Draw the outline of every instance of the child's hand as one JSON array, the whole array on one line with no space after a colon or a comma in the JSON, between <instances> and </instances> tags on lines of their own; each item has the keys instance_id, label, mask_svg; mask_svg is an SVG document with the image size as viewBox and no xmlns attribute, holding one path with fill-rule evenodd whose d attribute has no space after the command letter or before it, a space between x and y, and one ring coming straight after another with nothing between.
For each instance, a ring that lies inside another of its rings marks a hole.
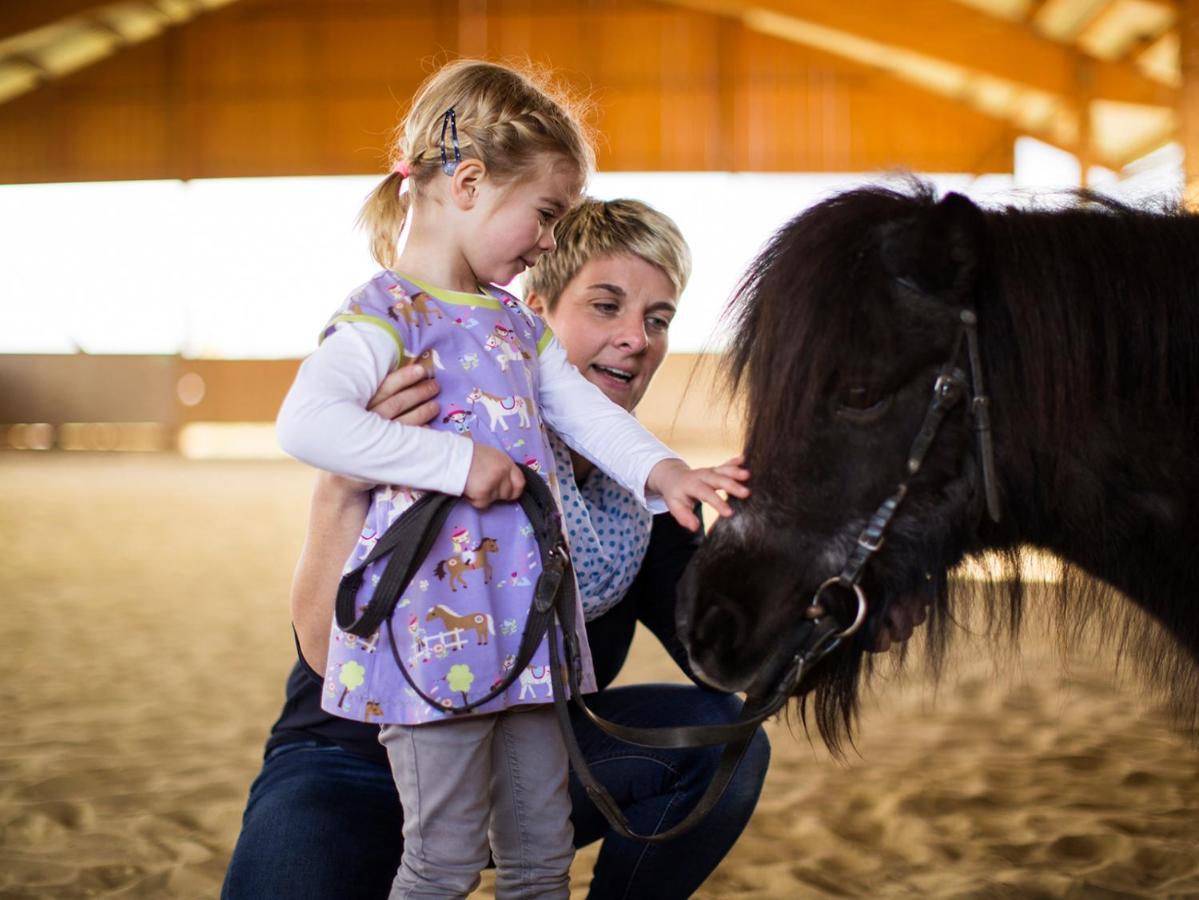
<instances>
[{"instance_id":1,"label":"child's hand","mask_svg":"<svg viewBox=\"0 0 1199 900\"><path fill-rule=\"evenodd\" d=\"M525 482L523 474L509 456L498 450L486 445L475 443L463 496L477 509L487 509L493 502L516 500L524 490Z\"/></svg>"},{"instance_id":2,"label":"child's hand","mask_svg":"<svg viewBox=\"0 0 1199 900\"><path fill-rule=\"evenodd\" d=\"M692 509L695 500L706 502L722 517L732 516L733 512L727 501L718 491L743 499L749 496L751 490L743 483L749 478L749 471L743 467L744 457L738 456L716 467L692 469L679 459L663 460L653 467L647 480L647 489L662 496L671 514L685 528L694 532L701 526Z\"/></svg>"}]
</instances>

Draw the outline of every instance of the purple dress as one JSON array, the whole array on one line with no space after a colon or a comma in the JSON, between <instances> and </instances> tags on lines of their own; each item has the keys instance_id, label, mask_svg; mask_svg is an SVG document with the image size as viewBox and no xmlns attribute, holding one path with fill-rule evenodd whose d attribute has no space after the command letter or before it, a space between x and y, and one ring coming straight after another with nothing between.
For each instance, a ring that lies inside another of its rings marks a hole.
<instances>
[{"instance_id":1,"label":"purple dress","mask_svg":"<svg viewBox=\"0 0 1199 900\"><path fill-rule=\"evenodd\" d=\"M450 717L415 694L397 668L397 655L420 690L447 705L460 706L491 691L512 669L540 568L540 555L527 519L517 503L499 503L482 512L459 499L427 558L396 605L391 624L397 646L393 655L387 625L366 639L333 628L322 700L325 711L344 718L386 724L418 724ZM554 455L538 411L539 377L537 356L551 336L546 325L511 295L493 288L493 297L437 290L384 270L353 293L328 324L322 338L348 322L366 322L383 329L395 340L402 365L417 360L440 382L442 414L428 427L454 432L496 448L542 475L558 497ZM362 534L345 570L357 567L391 523L422 494L399 484L376 487ZM547 644L544 640L529 665L507 691L475 710L481 714L552 701ZM581 607L576 611L583 659L582 690L595 690ZM387 561L387 557L368 566L357 603L361 613Z\"/></svg>"}]
</instances>

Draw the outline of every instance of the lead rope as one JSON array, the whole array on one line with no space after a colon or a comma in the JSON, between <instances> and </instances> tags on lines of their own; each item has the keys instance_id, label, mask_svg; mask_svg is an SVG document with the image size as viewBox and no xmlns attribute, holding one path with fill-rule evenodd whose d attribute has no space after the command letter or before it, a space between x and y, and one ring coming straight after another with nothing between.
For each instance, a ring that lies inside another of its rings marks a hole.
<instances>
[{"instance_id":1,"label":"lead rope","mask_svg":"<svg viewBox=\"0 0 1199 900\"><path fill-rule=\"evenodd\" d=\"M527 481L520 502L534 530L542 557L542 570L538 579L516 662L503 683L481 698L460 706L446 706L418 689L399 657L391 622L396 604L427 554L457 498L431 493L424 495L390 526L361 564L342 578L336 604L338 626L343 630L367 638L385 624L391 641L393 658L411 687L434 708L454 714L466 714L506 690L527 666L543 637L548 635L554 706L571 763L589 796L615 831L625 837L651 843L662 843L691 829L718 804L745 754L758 726L784 706L808 669L836 646L840 625L832 615L806 621L792 641L775 653L775 664L766 668L783 673L775 685L762 696L748 696L737 721L724 725L678 726L658 728L634 728L605 720L587 707L578 685L582 662L576 635L576 586L554 499L545 482L529 468L520 465ZM673 828L659 834L643 835L633 831L618 804L592 774L574 734L566 699L569 694L589 721L618 740L641 746L668 749L686 749L726 744L711 782L691 812ZM356 608L356 596L363 582L366 567L386 555L392 554L370 600L360 614ZM565 661L559 647L555 618L561 627L566 648Z\"/></svg>"}]
</instances>

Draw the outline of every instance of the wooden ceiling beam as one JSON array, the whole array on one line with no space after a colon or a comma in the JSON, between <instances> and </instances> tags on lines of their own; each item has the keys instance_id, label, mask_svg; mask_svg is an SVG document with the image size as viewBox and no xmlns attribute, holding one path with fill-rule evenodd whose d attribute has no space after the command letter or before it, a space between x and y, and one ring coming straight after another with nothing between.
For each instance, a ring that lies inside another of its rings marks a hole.
<instances>
[{"instance_id":1,"label":"wooden ceiling beam","mask_svg":"<svg viewBox=\"0 0 1199 900\"><path fill-rule=\"evenodd\" d=\"M236 0L190 0L184 3L157 3L150 0L128 0L95 7L44 26L0 39L0 104L42 85L100 61L126 48L158 36L166 29L186 23L197 15L228 5Z\"/></svg>"},{"instance_id":2,"label":"wooden ceiling beam","mask_svg":"<svg viewBox=\"0 0 1199 900\"><path fill-rule=\"evenodd\" d=\"M1145 33L1137 36L1122 53L1120 58L1124 61L1133 62L1144 52L1154 45L1161 37L1161 33Z\"/></svg>"},{"instance_id":3,"label":"wooden ceiling beam","mask_svg":"<svg viewBox=\"0 0 1199 900\"><path fill-rule=\"evenodd\" d=\"M1146 138L1132 147L1121 152L1118 158L1114 159L1111 164L1105 164L1109 168L1118 171L1130 164L1178 139L1180 130L1175 126L1171 126Z\"/></svg>"},{"instance_id":4,"label":"wooden ceiling beam","mask_svg":"<svg viewBox=\"0 0 1199 900\"><path fill-rule=\"evenodd\" d=\"M1119 162L1091 146L1084 147L1078 139L1064 139L1062 135L1042 122L1024 122L1014 109L1005 115L983 102L970 78L963 78L958 89L945 89L940 85L927 83L918 78L909 78L896 68L864 61L869 54L859 38L855 45L848 37L844 44L827 40L827 34L820 34L820 40L808 43L808 27L791 29L785 27L755 28L755 18L741 17L743 25L751 30L761 30L774 38L797 44L816 47L819 51L841 56L855 64L886 77L909 83L928 93L985 116L1010 128L1016 133L1024 134L1070 153L1091 165L1099 165L1115 169L1121 168ZM1080 85L1084 82L1091 86L1087 96L1094 97L1094 73L1101 63L1080 53L1075 49L1062 47L1070 63L1070 81L1058 107L1071 108L1081 116L1089 113L1089 100L1081 110L1077 107ZM710 12L718 12L708 0L680 0L672 4L694 8L702 5L708 7ZM719 14L730 15L729 4L723 3Z\"/></svg>"},{"instance_id":5,"label":"wooden ceiling beam","mask_svg":"<svg viewBox=\"0 0 1199 900\"><path fill-rule=\"evenodd\" d=\"M1090 5L1081 9L1072 22L1066 27L1060 30L1055 30L1054 37L1059 41L1075 42L1080 35L1106 15L1110 14L1114 5L1110 0L1092 0Z\"/></svg>"},{"instance_id":6,"label":"wooden ceiling beam","mask_svg":"<svg viewBox=\"0 0 1199 900\"><path fill-rule=\"evenodd\" d=\"M997 18L954 0L914 0L899 5L890 0L856 0L831 4L828 0L664 0L673 5L739 18L751 28L755 19L781 17L843 34L850 40L858 38L1068 99L1075 93L1076 49L1038 34L1029 25ZM1130 62L1096 60L1093 73L1093 91L1096 99L1169 107L1177 105L1177 89L1149 78Z\"/></svg>"},{"instance_id":7,"label":"wooden ceiling beam","mask_svg":"<svg viewBox=\"0 0 1199 900\"><path fill-rule=\"evenodd\" d=\"M1023 21L1029 24L1033 23L1043 7L1050 1L1048 0L1030 0L1023 14Z\"/></svg>"}]
</instances>

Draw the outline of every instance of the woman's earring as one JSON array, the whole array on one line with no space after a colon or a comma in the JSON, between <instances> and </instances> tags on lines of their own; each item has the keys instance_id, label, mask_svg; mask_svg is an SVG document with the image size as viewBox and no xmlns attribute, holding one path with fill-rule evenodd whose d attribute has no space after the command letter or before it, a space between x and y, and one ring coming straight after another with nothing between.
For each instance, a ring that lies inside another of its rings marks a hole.
<instances>
[{"instance_id":1,"label":"woman's earring","mask_svg":"<svg viewBox=\"0 0 1199 900\"><path fill-rule=\"evenodd\" d=\"M447 175L452 176L455 172L461 160L456 125L456 116L453 106L444 113L440 139L440 154L442 171ZM450 129L453 152L453 161L448 160L445 141L447 125Z\"/></svg>"}]
</instances>

